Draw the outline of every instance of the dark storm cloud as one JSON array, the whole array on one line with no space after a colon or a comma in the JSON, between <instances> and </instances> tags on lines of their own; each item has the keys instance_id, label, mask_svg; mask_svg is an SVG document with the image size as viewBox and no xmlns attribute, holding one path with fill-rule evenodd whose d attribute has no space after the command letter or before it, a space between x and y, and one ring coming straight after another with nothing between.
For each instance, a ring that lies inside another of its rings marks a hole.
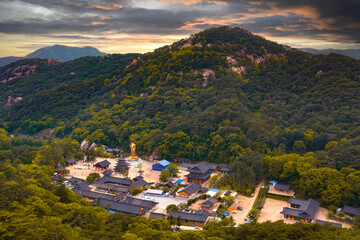
<instances>
[{"instance_id":1,"label":"dark storm cloud","mask_svg":"<svg viewBox=\"0 0 360 240\"><path fill-rule=\"evenodd\" d=\"M222 0L213 1L209 0L187 0L182 1L172 0L154 0L154 6L148 7L141 5L142 1L120 0L22 0L17 1L3 0L0 4L8 3L16 8L22 8L22 5L32 8L41 8L39 13L50 11L45 14L31 14L13 19L0 18L0 33L7 34L35 34L53 36L60 38L86 39L94 37L82 36L85 34L96 35L117 34L121 33L167 35L165 34L184 35L194 33L206 28L226 25L242 27L256 33L282 37L300 37L331 41L360 42L360 0L304 0L300 1L290 0ZM149 2L143 1L144 5Z\"/></svg>"},{"instance_id":2,"label":"dark storm cloud","mask_svg":"<svg viewBox=\"0 0 360 240\"><path fill-rule=\"evenodd\" d=\"M303 0L299 1L295 0L246 0L239 2L230 0L226 2L234 8L238 6L242 9L246 4L246 9L251 9L251 11L265 11L274 12L274 14L288 11L293 13L299 17L298 24L303 26L303 30L300 32L290 31L279 31L274 28L272 30L263 28L263 31L277 35L296 34L294 35L312 36L309 34L316 34L316 37L321 38L322 35L333 35L334 39L340 37L344 40L356 42L360 42L360 0ZM278 23L277 27L283 27L291 21L291 18L286 18L282 17L283 23ZM264 23L259 20L254 24L262 28ZM269 25L269 23L265 23L265 25ZM309 30L310 26L313 30ZM302 20L309 20L307 21L300 21ZM298 16L304 16L302 18Z\"/></svg>"}]
</instances>

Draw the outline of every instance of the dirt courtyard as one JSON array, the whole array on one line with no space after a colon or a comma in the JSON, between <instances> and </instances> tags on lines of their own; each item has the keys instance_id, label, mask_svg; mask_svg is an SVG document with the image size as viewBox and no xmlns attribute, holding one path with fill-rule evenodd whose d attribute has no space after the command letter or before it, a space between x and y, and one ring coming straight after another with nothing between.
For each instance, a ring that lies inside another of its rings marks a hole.
<instances>
[{"instance_id":1,"label":"dirt courtyard","mask_svg":"<svg viewBox=\"0 0 360 240\"><path fill-rule=\"evenodd\" d=\"M283 215L279 213L284 209L282 208L290 206L288 205L290 204L286 202L269 198L266 198L264 205L260 212L258 219L258 222L261 223L268 221L274 222L283 219Z\"/></svg>"},{"instance_id":2,"label":"dirt courtyard","mask_svg":"<svg viewBox=\"0 0 360 240\"><path fill-rule=\"evenodd\" d=\"M238 195L235 199L235 201L233 205L231 205L231 208L236 208L239 206L240 206L244 209L242 210L234 210L238 213L231 213L230 211L230 216L232 216L237 225L238 224L244 224L245 222L244 218L246 217L248 213L251 209L253 200L254 197L249 198L249 197ZM238 202L240 203L235 203Z\"/></svg>"},{"instance_id":3,"label":"dirt courtyard","mask_svg":"<svg viewBox=\"0 0 360 240\"><path fill-rule=\"evenodd\" d=\"M340 222L338 222L329 218L328 217L328 212L330 211L324 208L320 207L319 208L316 214L315 219L318 220L326 221L331 222L338 223L342 224L342 227L345 228L349 228L352 227L348 224Z\"/></svg>"},{"instance_id":4,"label":"dirt courtyard","mask_svg":"<svg viewBox=\"0 0 360 240\"><path fill-rule=\"evenodd\" d=\"M133 178L139 175L138 171L140 171L139 164L143 164L141 170L144 171L143 176L145 181L150 182L158 182L160 174L160 172L155 172L151 171L153 162L142 160L141 159L136 161L128 161L130 167L128 177ZM84 164L84 160L80 160L74 165L65 168L70 171L69 175L79 178L84 179L91 173L95 172L100 174L103 171L98 171L94 168L92 163L90 166ZM104 160L108 160L110 163L109 169L114 170L117 162L117 158L110 158L96 157L95 164ZM113 173L113 176L118 177L123 177L123 175L119 173Z\"/></svg>"}]
</instances>

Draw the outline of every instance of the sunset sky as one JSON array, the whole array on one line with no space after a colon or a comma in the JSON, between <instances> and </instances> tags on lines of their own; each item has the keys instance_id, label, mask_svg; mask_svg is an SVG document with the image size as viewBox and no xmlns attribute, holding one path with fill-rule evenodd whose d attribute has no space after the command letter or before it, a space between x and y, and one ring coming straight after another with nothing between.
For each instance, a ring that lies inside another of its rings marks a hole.
<instances>
[{"instance_id":1,"label":"sunset sky","mask_svg":"<svg viewBox=\"0 0 360 240\"><path fill-rule=\"evenodd\" d=\"M345 49L350 48L360 48L360 0L263 0L188 0L184 1L172 0L0 0L0 57L9 56L23 56L39 48L56 44L81 47L86 46L93 46L106 53L147 52L181 39L207 28L226 25L240 27L271 40L294 47L329 48Z\"/></svg>"}]
</instances>

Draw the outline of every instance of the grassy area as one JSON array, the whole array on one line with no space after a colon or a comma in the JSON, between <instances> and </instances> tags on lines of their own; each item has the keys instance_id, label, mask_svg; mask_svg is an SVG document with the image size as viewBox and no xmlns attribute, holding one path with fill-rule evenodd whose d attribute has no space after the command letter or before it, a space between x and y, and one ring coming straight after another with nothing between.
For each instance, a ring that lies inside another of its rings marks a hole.
<instances>
[{"instance_id":1,"label":"grassy area","mask_svg":"<svg viewBox=\"0 0 360 240\"><path fill-rule=\"evenodd\" d=\"M269 198L282 201L289 201L290 197L289 196L285 196L274 194L268 193L267 192L266 197Z\"/></svg>"}]
</instances>

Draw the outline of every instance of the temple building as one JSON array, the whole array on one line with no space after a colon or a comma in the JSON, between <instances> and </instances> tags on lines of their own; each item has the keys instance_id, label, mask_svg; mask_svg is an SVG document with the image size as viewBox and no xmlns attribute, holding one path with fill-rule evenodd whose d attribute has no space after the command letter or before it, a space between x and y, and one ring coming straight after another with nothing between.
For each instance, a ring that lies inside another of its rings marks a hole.
<instances>
[{"instance_id":1,"label":"temple building","mask_svg":"<svg viewBox=\"0 0 360 240\"><path fill-rule=\"evenodd\" d=\"M213 164L209 164L204 162L202 162L190 168L187 170L191 173L185 176L188 178L188 182L197 182L201 184L202 184L208 180L213 172L216 170L217 166L218 165Z\"/></svg>"}]
</instances>

